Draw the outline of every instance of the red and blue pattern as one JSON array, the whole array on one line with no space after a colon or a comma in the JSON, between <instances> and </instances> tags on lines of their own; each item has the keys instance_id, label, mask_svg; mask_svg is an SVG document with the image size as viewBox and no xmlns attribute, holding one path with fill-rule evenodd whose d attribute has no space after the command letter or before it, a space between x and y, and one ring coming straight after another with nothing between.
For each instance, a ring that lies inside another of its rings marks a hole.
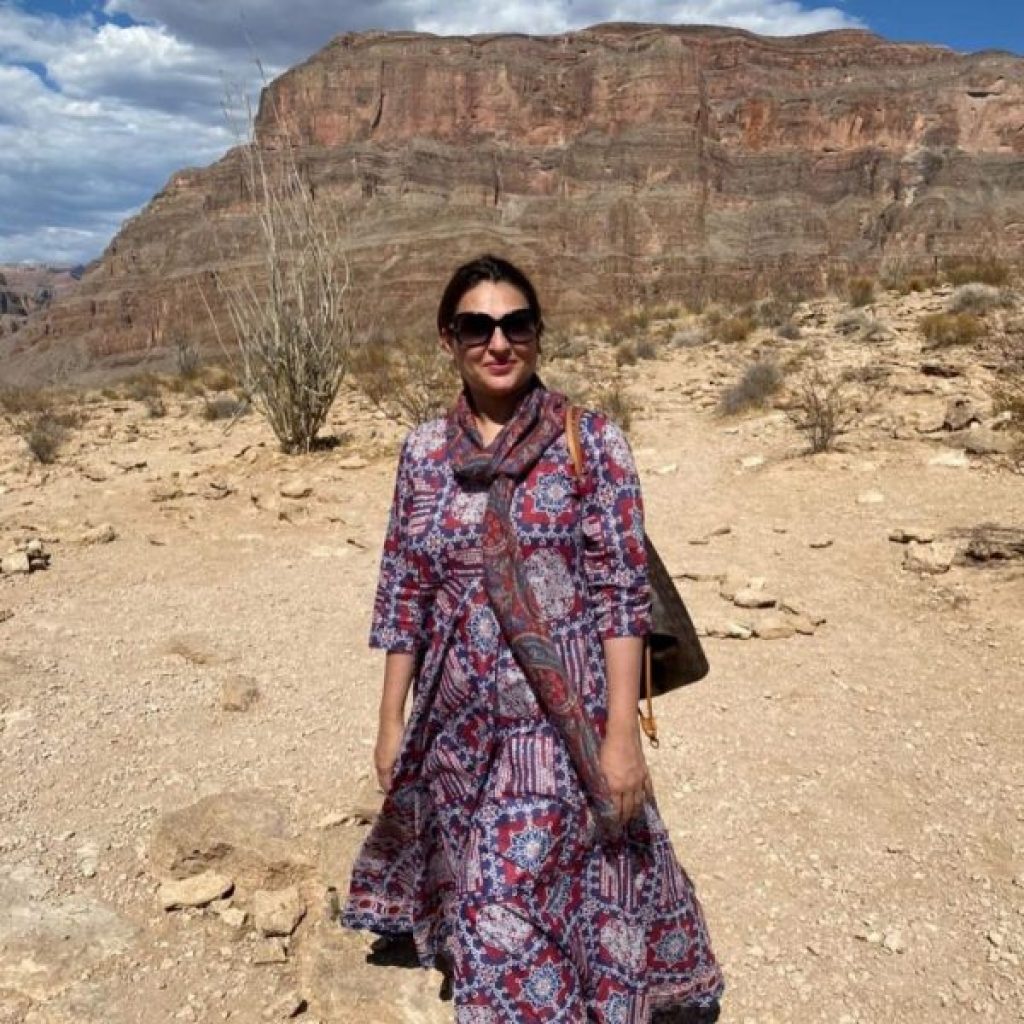
<instances>
[{"instance_id":1,"label":"red and blue pattern","mask_svg":"<svg viewBox=\"0 0 1024 1024\"><path fill-rule=\"evenodd\" d=\"M418 654L413 706L384 807L354 866L344 923L381 934L413 933L423 964L452 963L457 1024L583 1023L646 1024L658 1006L711 1006L721 994L722 980L693 887L677 861L653 800L616 841L603 837L562 733L549 717L507 641L486 592L483 542L489 482L455 474L447 419L414 429L403 446L371 628L372 646ZM507 505L531 602L597 736L604 735L607 698L602 637L645 634L650 626L641 494L632 456L622 432L599 413L585 413L580 434L592 483L580 494L563 434L557 433L507 495Z\"/></svg>"}]
</instances>

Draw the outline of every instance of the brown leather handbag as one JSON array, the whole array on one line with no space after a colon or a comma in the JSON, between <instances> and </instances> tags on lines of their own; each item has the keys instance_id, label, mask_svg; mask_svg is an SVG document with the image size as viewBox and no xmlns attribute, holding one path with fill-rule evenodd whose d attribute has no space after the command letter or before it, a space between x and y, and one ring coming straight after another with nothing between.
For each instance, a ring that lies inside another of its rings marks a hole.
<instances>
[{"instance_id":1,"label":"brown leather handbag","mask_svg":"<svg viewBox=\"0 0 1024 1024\"><path fill-rule=\"evenodd\" d=\"M652 629L645 639L641 692L645 703L639 710L641 726L652 745L658 746L657 725L653 710L653 697L702 679L709 672L709 665L686 607L650 537L644 534L652 599ZM565 431L567 444L577 478L585 480L586 468L580 434L580 420L583 410L570 404L567 408Z\"/></svg>"}]
</instances>

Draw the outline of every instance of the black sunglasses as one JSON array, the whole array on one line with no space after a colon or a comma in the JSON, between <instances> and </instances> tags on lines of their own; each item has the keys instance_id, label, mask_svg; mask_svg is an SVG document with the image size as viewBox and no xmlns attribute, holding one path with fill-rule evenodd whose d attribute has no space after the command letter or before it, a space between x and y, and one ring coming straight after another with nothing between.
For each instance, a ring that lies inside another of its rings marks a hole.
<instances>
[{"instance_id":1,"label":"black sunglasses","mask_svg":"<svg viewBox=\"0 0 1024 1024\"><path fill-rule=\"evenodd\" d=\"M527 307L508 312L498 320L483 312L462 312L454 315L450 328L458 342L464 348L473 348L488 345L496 327L500 327L504 337L512 345L527 345L537 340L537 323L532 310Z\"/></svg>"}]
</instances>

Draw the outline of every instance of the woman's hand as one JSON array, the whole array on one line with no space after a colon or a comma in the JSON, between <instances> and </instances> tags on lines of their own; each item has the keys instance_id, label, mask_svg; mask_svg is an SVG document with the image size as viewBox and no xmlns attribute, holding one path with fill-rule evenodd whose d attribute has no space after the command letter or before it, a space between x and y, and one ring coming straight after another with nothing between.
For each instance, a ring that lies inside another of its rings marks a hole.
<instances>
[{"instance_id":1,"label":"woman's hand","mask_svg":"<svg viewBox=\"0 0 1024 1024\"><path fill-rule=\"evenodd\" d=\"M402 720L388 719L383 719L379 722L376 742L374 750L374 764L378 785L385 794L390 790L394 765L400 749L404 733L404 725Z\"/></svg>"},{"instance_id":2,"label":"woman's hand","mask_svg":"<svg viewBox=\"0 0 1024 1024\"><path fill-rule=\"evenodd\" d=\"M620 827L624 827L641 809L650 790L649 776L640 741L638 729L634 728L620 732L609 731L602 744L600 755L601 767L609 788L610 794L619 816Z\"/></svg>"}]
</instances>

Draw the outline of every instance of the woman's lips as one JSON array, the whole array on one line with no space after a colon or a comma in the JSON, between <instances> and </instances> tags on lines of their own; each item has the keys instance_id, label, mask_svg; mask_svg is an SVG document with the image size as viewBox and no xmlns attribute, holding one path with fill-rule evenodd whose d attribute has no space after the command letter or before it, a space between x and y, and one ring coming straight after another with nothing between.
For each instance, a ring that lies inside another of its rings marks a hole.
<instances>
[{"instance_id":1,"label":"woman's lips","mask_svg":"<svg viewBox=\"0 0 1024 1024\"><path fill-rule=\"evenodd\" d=\"M489 374L496 376L507 376L515 371L515 364L509 363L503 364L489 364L484 367Z\"/></svg>"}]
</instances>

